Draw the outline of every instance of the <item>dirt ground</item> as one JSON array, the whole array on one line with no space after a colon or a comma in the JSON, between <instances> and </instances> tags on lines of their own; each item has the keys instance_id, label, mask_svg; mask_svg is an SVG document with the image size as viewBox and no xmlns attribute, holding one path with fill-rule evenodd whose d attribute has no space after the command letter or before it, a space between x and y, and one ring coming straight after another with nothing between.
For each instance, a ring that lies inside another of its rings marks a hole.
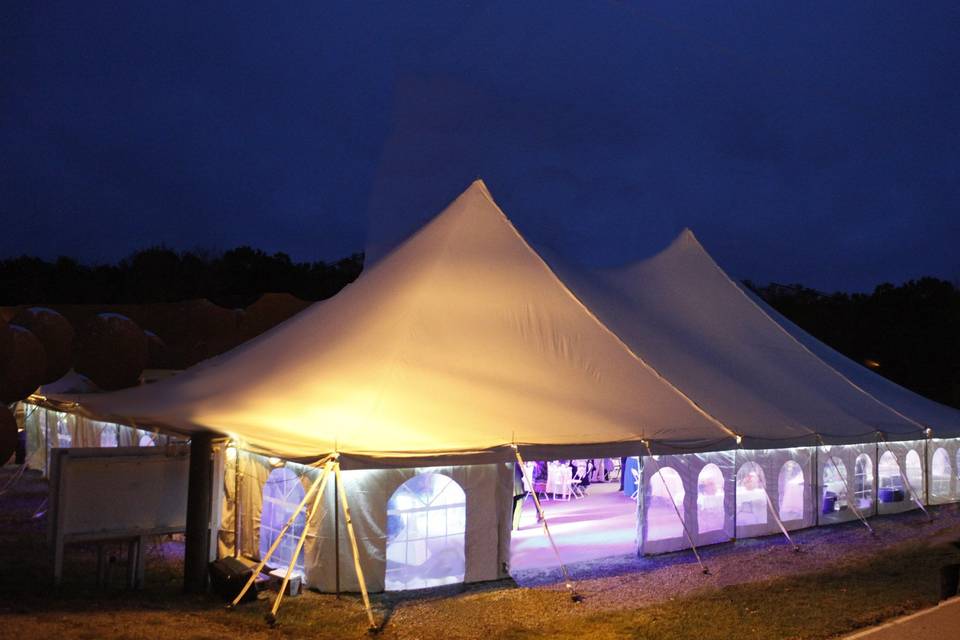
<instances>
[{"instance_id":1,"label":"dirt ground","mask_svg":"<svg viewBox=\"0 0 960 640\"><path fill-rule=\"evenodd\" d=\"M570 569L582 603L571 602L558 571L526 571L504 581L396 594L373 594L374 613L384 638L613 638L829 638L937 603L941 565L960 562L960 506L951 505L932 509L933 523L919 511L871 519L876 536L856 522L795 532L801 551L797 554L778 535L706 547L701 554L711 573L704 576L690 551L645 558L625 556L575 564ZM109 548L111 585L98 589L94 583L95 555L91 547L71 547L66 557L63 586L52 587L42 508L47 485L30 471L0 498L0 639L191 638L350 638L367 636L366 617L359 597L309 593L283 601L278 628L269 628L263 621L271 592L261 593L262 599L229 612L215 596L187 596L181 593L182 544L171 540L158 540L148 549L146 587L137 593L124 590L125 564L121 548ZM0 470L0 488L7 484L14 468Z\"/></svg>"}]
</instances>

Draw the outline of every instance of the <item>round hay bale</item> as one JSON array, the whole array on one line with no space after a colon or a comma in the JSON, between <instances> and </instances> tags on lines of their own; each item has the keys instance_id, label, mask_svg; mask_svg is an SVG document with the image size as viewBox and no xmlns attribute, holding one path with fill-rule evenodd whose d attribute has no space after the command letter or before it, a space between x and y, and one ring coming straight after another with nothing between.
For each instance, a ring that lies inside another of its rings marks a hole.
<instances>
[{"instance_id":1,"label":"round hay bale","mask_svg":"<svg viewBox=\"0 0 960 640\"><path fill-rule=\"evenodd\" d=\"M308 307L312 303L300 299L288 293L265 293L254 303L247 308L242 325L246 339L254 337L285 321Z\"/></svg>"},{"instance_id":2,"label":"round hay bale","mask_svg":"<svg viewBox=\"0 0 960 640\"><path fill-rule=\"evenodd\" d=\"M15 418L8 407L4 405L0 405L0 466L4 465L13 455L17 449L18 430Z\"/></svg>"},{"instance_id":3,"label":"round hay bale","mask_svg":"<svg viewBox=\"0 0 960 640\"><path fill-rule=\"evenodd\" d=\"M75 353L75 370L86 376L102 390L115 390L137 385L148 358L148 339L142 329L135 323L125 316L113 313L102 313L93 317L85 324L78 337Z\"/></svg>"},{"instance_id":4,"label":"round hay bale","mask_svg":"<svg viewBox=\"0 0 960 640\"><path fill-rule=\"evenodd\" d=\"M69 321L57 311L42 307L30 307L21 309L13 318L12 323L23 327L31 331L43 345L46 355L46 367L41 384L46 384L62 378L70 369L72 365L74 330Z\"/></svg>"},{"instance_id":5,"label":"round hay bale","mask_svg":"<svg viewBox=\"0 0 960 640\"><path fill-rule=\"evenodd\" d=\"M13 324L9 326L11 341L11 351L10 356L4 363L0 363L0 401L8 404L25 398L35 391L42 383L42 379L46 369L46 357L43 345L28 329Z\"/></svg>"},{"instance_id":6,"label":"round hay bale","mask_svg":"<svg viewBox=\"0 0 960 640\"><path fill-rule=\"evenodd\" d=\"M153 369L163 369L169 367L169 350L165 342L154 332L148 330L144 332L147 338L148 354L146 367Z\"/></svg>"}]
</instances>

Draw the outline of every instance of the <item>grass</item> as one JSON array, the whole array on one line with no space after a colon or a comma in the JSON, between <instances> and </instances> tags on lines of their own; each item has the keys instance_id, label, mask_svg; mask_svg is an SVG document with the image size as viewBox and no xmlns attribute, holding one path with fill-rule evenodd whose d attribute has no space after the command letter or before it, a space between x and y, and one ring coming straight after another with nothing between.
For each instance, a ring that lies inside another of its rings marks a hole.
<instances>
[{"instance_id":1,"label":"grass","mask_svg":"<svg viewBox=\"0 0 960 640\"><path fill-rule=\"evenodd\" d=\"M849 562L840 557L831 569L760 582L706 589L653 605L599 611L590 601L575 606L561 589L551 588L522 588L505 581L408 594L374 594L376 619L386 621L383 638L563 638L567 637L671 639L815 639L832 637L937 603L940 566L960 561L960 553L948 542L914 541L887 549L865 561ZM42 485L28 481L18 495L0 497L0 639L52 638L57 640L115 638L138 640L159 638L219 640L241 638L353 638L366 636L366 618L359 597L310 593L283 601L278 629L267 628L263 616L270 604L262 600L228 613L216 598L183 595L180 590L180 563L175 555L148 557L147 589L132 593L119 588L125 570L118 562L113 589L95 589L92 577L94 558L91 550L75 549L68 555L64 585L56 590L50 585L48 556L42 521L29 517L42 495ZM610 577L611 588L616 588L616 577Z\"/></svg>"}]
</instances>

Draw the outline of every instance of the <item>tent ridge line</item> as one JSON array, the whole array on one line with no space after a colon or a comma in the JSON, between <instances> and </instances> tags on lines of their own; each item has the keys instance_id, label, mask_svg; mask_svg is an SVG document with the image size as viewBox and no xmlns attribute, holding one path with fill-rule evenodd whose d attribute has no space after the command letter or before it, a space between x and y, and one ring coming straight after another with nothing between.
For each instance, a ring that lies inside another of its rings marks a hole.
<instances>
[{"instance_id":1,"label":"tent ridge line","mask_svg":"<svg viewBox=\"0 0 960 640\"><path fill-rule=\"evenodd\" d=\"M494 200L485 185L481 182L483 188L481 192L499 214L510 230L520 241L527 251L542 265L561 288L581 309L591 320L614 339L628 355L637 361L665 385L684 400L698 413L733 438L741 437L740 435L702 407L632 349L589 308L567 285L541 256L530 245Z\"/></svg>"},{"instance_id":2,"label":"tent ridge line","mask_svg":"<svg viewBox=\"0 0 960 640\"><path fill-rule=\"evenodd\" d=\"M906 415L884 402L855 383L835 368L814 353L781 325L777 322L755 301L748 296L716 262L697 240L696 243L713 268L751 305L759 311L763 317L784 334L803 351L813 358L828 370L859 392L879 405L908 422L913 424L924 430L929 429L929 427Z\"/></svg>"}]
</instances>

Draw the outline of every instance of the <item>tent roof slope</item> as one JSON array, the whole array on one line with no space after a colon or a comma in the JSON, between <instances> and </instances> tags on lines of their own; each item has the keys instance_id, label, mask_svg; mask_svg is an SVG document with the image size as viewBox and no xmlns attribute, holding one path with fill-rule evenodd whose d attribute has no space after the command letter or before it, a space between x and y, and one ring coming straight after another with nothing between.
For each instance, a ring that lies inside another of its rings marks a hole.
<instances>
[{"instance_id":1,"label":"tent roof slope","mask_svg":"<svg viewBox=\"0 0 960 640\"><path fill-rule=\"evenodd\" d=\"M668 248L653 257L616 270L567 277L575 292L640 356L701 407L742 436L744 446L756 448L873 441L879 431L891 439L923 437L923 427L913 418L902 414L854 384L792 336L749 298L717 265L689 230L685 230Z\"/></svg>"},{"instance_id":2,"label":"tent roof slope","mask_svg":"<svg viewBox=\"0 0 960 640\"><path fill-rule=\"evenodd\" d=\"M743 285L738 283L744 294L748 296L776 322L795 339L827 364L866 392L897 411L931 429L934 436L951 437L960 436L960 411L927 398L899 385L867 368L840 353L811 335L792 322Z\"/></svg>"},{"instance_id":3,"label":"tent roof slope","mask_svg":"<svg viewBox=\"0 0 960 640\"><path fill-rule=\"evenodd\" d=\"M101 395L59 398L79 401L79 412L101 419L186 432L208 430L229 436L255 451L303 461L337 451L360 466L403 464L414 460L463 463L510 459L514 443L536 457L571 457L577 452L640 453L645 439L660 449L730 447L730 434L648 367L587 309L529 246L495 204L484 184L478 180L434 219L331 300L314 305L259 338L170 379L145 387Z\"/></svg>"}]
</instances>

